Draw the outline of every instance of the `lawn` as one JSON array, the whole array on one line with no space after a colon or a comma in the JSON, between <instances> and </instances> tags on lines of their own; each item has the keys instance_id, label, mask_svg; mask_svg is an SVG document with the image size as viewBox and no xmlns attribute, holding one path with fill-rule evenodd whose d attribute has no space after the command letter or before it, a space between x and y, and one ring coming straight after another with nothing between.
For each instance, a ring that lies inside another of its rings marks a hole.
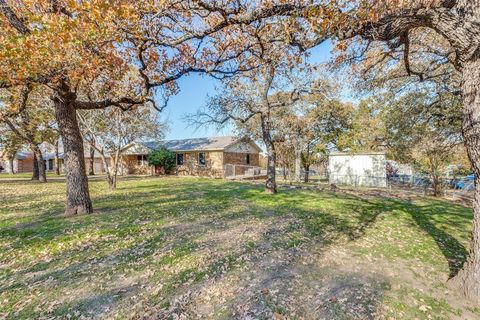
<instances>
[{"instance_id":1,"label":"lawn","mask_svg":"<svg viewBox=\"0 0 480 320\"><path fill-rule=\"evenodd\" d=\"M480 317L480 312L449 290L446 280L459 269L465 258L471 224L471 209L431 198L396 199L365 192L360 195L309 190L283 190L275 197L264 194L261 186L216 180L187 178L139 178L121 181L117 191L109 192L105 181L93 180L90 186L96 212L92 215L67 217L63 215L64 183L58 179L47 184L28 181L0 181L0 318L15 319L39 318L82 319L96 318L219 319L473 319Z\"/></svg>"}]
</instances>

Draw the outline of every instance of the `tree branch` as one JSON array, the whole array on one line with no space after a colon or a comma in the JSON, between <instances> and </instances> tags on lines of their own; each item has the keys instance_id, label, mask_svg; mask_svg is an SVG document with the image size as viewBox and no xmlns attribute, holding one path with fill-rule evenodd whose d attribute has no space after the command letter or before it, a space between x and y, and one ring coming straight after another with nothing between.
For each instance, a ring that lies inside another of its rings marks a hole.
<instances>
[{"instance_id":1,"label":"tree branch","mask_svg":"<svg viewBox=\"0 0 480 320\"><path fill-rule=\"evenodd\" d=\"M0 10L1 11L8 21L11 27L12 27L20 33L24 35L30 34L30 30L28 28L25 24L23 20L16 15L11 8L6 2L6 0L0 0Z\"/></svg>"}]
</instances>

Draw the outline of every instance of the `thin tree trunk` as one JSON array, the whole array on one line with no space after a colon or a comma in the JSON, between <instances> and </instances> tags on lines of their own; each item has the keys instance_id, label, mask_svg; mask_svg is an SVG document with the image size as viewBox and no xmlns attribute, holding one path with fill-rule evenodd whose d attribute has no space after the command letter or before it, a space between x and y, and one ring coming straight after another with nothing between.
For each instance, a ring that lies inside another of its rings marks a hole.
<instances>
[{"instance_id":1,"label":"thin tree trunk","mask_svg":"<svg viewBox=\"0 0 480 320\"><path fill-rule=\"evenodd\" d=\"M55 144L55 172L57 176L60 175L60 167L59 150L59 140L58 138Z\"/></svg>"},{"instance_id":2,"label":"thin tree trunk","mask_svg":"<svg viewBox=\"0 0 480 320\"><path fill-rule=\"evenodd\" d=\"M262 114L261 117L262 136L267 150L267 176L265 184L265 192L269 194L273 194L277 193L276 176L275 178L276 172L276 152L274 144L272 140L271 135L269 130L270 126L268 121L268 117Z\"/></svg>"},{"instance_id":3,"label":"thin tree trunk","mask_svg":"<svg viewBox=\"0 0 480 320\"><path fill-rule=\"evenodd\" d=\"M14 161L15 158L14 157L10 157L9 159L10 173L15 174Z\"/></svg>"},{"instance_id":4,"label":"thin tree trunk","mask_svg":"<svg viewBox=\"0 0 480 320\"><path fill-rule=\"evenodd\" d=\"M90 156L89 163L89 175L93 175L95 174L94 169L94 163L95 151L94 142L91 142L90 146L89 147Z\"/></svg>"},{"instance_id":5,"label":"thin tree trunk","mask_svg":"<svg viewBox=\"0 0 480 320\"><path fill-rule=\"evenodd\" d=\"M265 184L265 189L266 193L273 194L277 193L277 188L275 174L276 174L275 170L276 162L276 153L275 148L272 142L266 142L267 148L267 178Z\"/></svg>"},{"instance_id":6,"label":"thin tree trunk","mask_svg":"<svg viewBox=\"0 0 480 320\"><path fill-rule=\"evenodd\" d=\"M304 181L306 183L310 182L309 181L309 166L305 166Z\"/></svg>"},{"instance_id":7,"label":"thin tree trunk","mask_svg":"<svg viewBox=\"0 0 480 320\"><path fill-rule=\"evenodd\" d=\"M39 180L39 168L37 158L35 152L33 152L33 169L32 176L31 180Z\"/></svg>"},{"instance_id":8,"label":"thin tree trunk","mask_svg":"<svg viewBox=\"0 0 480 320\"><path fill-rule=\"evenodd\" d=\"M71 215L78 214L93 213L92 203L90 199L87 175L86 176L84 153L83 142L77 120L76 111L72 102L67 100L68 97L54 97L56 119L60 130L64 147L64 163L66 175L66 196L67 194L65 213Z\"/></svg>"},{"instance_id":9,"label":"thin tree trunk","mask_svg":"<svg viewBox=\"0 0 480 320\"><path fill-rule=\"evenodd\" d=\"M34 158L36 159L38 171L38 180L41 182L47 182L46 175L46 171L45 164L40 148L37 146L33 146L32 148L35 156Z\"/></svg>"},{"instance_id":10,"label":"thin tree trunk","mask_svg":"<svg viewBox=\"0 0 480 320\"><path fill-rule=\"evenodd\" d=\"M477 56L471 61L465 63L463 70L462 95L463 101L463 118L462 129L466 147L475 175L475 188L473 204L473 228L469 255L463 267L455 277L450 280L451 285L459 289L466 297L480 305L480 53L477 49Z\"/></svg>"},{"instance_id":11,"label":"thin tree trunk","mask_svg":"<svg viewBox=\"0 0 480 320\"><path fill-rule=\"evenodd\" d=\"M118 155L116 152L115 156L115 159L113 159L113 164L111 156L109 159L110 161L110 165L108 160L107 159L106 154L104 149L103 148L101 149L96 146L97 150L100 155L102 159L103 164L105 168L105 171L107 178L108 185L110 190L112 190L116 189L116 184L118 161Z\"/></svg>"},{"instance_id":12,"label":"thin tree trunk","mask_svg":"<svg viewBox=\"0 0 480 320\"><path fill-rule=\"evenodd\" d=\"M295 146L295 180L296 182L300 182L301 180L301 171L302 153L302 148L301 148L299 143L297 142Z\"/></svg>"},{"instance_id":13,"label":"thin tree trunk","mask_svg":"<svg viewBox=\"0 0 480 320\"><path fill-rule=\"evenodd\" d=\"M111 189L116 189L117 178L118 172L118 168L120 156L120 147L119 147L118 147L115 154L114 164L112 170L113 168L113 183ZM119 146L120 146L120 140L118 145Z\"/></svg>"}]
</instances>

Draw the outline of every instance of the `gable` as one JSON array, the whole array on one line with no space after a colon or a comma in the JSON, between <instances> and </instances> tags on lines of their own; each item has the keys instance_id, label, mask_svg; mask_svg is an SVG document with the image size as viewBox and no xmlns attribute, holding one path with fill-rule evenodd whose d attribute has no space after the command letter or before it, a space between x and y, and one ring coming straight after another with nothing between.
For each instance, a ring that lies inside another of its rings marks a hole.
<instances>
[{"instance_id":1,"label":"gable","mask_svg":"<svg viewBox=\"0 0 480 320\"><path fill-rule=\"evenodd\" d=\"M258 146L252 142L248 140L240 140L230 145L224 149L224 152L239 153L259 153L260 151Z\"/></svg>"},{"instance_id":2,"label":"gable","mask_svg":"<svg viewBox=\"0 0 480 320\"><path fill-rule=\"evenodd\" d=\"M140 144L134 143L131 144L127 146L122 150L122 154L127 155L142 155L149 154L151 150L148 148Z\"/></svg>"}]
</instances>

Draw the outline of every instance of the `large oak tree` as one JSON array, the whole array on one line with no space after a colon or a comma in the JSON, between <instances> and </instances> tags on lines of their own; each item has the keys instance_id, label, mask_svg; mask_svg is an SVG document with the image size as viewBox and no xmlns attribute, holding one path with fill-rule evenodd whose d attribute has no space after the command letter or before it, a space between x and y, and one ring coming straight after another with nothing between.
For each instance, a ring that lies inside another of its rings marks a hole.
<instances>
[{"instance_id":1,"label":"large oak tree","mask_svg":"<svg viewBox=\"0 0 480 320\"><path fill-rule=\"evenodd\" d=\"M93 209L89 193L82 140L76 115L77 110L103 109L113 105L126 110L136 105L150 103L160 111L168 96L177 92L175 81L187 74L194 72L203 72L219 77L224 77L240 71L255 68L255 59L263 54L256 23L266 18L292 10L294 6L287 4L252 6L249 2L178 1L174 0L160 1L94 0L88 1L29 0L17 1L0 0L1 26L0 42L0 89L33 84L42 86L54 105L55 115L64 145L67 192L66 214L91 213ZM121 95L117 94L116 85L125 83L127 77L130 88ZM92 98L92 82L98 94L98 86L103 86L103 95ZM271 41L283 41L281 35Z\"/></svg>"}]
</instances>

